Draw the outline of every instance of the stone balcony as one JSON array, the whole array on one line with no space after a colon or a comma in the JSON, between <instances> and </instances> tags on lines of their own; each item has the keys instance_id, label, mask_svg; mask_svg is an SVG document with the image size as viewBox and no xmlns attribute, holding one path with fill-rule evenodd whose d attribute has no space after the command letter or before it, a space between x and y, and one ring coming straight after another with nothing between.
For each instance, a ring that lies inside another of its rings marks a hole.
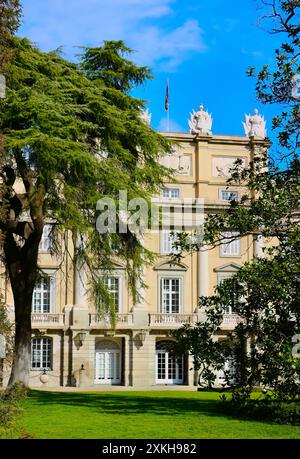
<instances>
[{"instance_id":1,"label":"stone balcony","mask_svg":"<svg viewBox=\"0 0 300 459\"><path fill-rule=\"evenodd\" d=\"M236 326L236 325L242 321L242 318L236 314L224 314L223 316L223 320L220 326L221 329L224 330L233 330Z\"/></svg>"},{"instance_id":2,"label":"stone balcony","mask_svg":"<svg viewBox=\"0 0 300 459\"><path fill-rule=\"evenodd\" d=\"M205 315L200 313L201 314L185 314L176 313L172 314L149 314L149 324L150 328L154 328L175 329L180 328L184 324L194 324L205 320ZM233 330L236 326L242 319L236 314L224 314L222 322L220 326L221 330Z\"/></svg>"},{"instance_id":3,"label":"stone balcony","mask_svg":"<svg viewBox=\"0 0 300 459\"><path fill-rule=\"evenodd\" d=\"M90 314L90 328L95 329L110 329L112 328L112 324L111 317L109 316L103 316L93 313L95 314ZM122 329L130 328L133 324L133 314L116 314L115 323L115 328L120 329L124 328Z\"/></svg>"},{"instance_id":4,"label":"stone balcony","mask_svg":"<svg viewBox=\"0 0 300 459\"><path fill-rule=\"evenodd\" d=\"M149 328L154 329L176 329L187 323L192 324L205 320L205 315L193 313L188 314L176 313L157 313L148 315L149 320L148 323ZM115 323L115 327L112 326L110 315L105 316L94 313L90 313L88 321L90 329L110 329L114 328L119 329L127 329L134 328L134 315L131 313L122 313L116 314ZM58 314L48 313L32 313L31 317L32 327L34 329L56 329L68 327L68 324L63 313ZM242 320L237 314L225 314L222 322L220 326L221 330L233 330L237 324Z\"/></svg>"},{"instance_id":5,"label":"stone balcony","mask_svg":"<svg viewBox=\"0 0 300 459\"><path fill-rule=\"evenodd\" d=\"M42 313L33 313L32 312L31 317L32 328L48 328L46 329L55 328L60 328L64 326L64 314Z\"/></svg>"},{"instance_id":6,"label":"stone balcony","mask_svg":"<svg viewBox=\"0 0 300 459\"><path fill-rule=\"evenodd\" d=\"M197 314L185 314L175 313L171 314L167 313L161 313L159 314L149 314L149 326L152 328L162 328L162 327L167 329L171 328L172 329L181 327L185 323L193 324L201 320Z\"/></svg>"}]
</instances>

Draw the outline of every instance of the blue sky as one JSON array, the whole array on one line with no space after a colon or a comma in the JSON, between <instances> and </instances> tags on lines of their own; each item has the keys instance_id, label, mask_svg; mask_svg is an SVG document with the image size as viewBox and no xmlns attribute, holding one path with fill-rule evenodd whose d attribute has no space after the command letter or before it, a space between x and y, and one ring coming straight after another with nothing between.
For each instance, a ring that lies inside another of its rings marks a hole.
<instances>
[{"instance_id":1,"label":"blue sky","mask_svg":"<svg viewBox=\"0 0 300 459\"><path fill-rule=\"evenodd\" d=\"M74 60L79 45L98 46L103 40L114 39L122 39L136 51L132 58L139 64L149 66L155 78L136 91L135 95L148 101L149 108L152 113L152 124L155 129L166 130L166 118L164 107L166 80L170 79L170 130L188 132L187 120L192 109L197 109L201 102L213 114L213 134L243 135L242 121L245 113L251 112L257 107L267 120L268 135L273 138L270 127L275 108L262 106L255 100L255 81L246 75L246 69L250 66L261 68L263 64L272 62L274 48L278 45L280 37L270 35L257 25L257 20L262 14L256 0L80 0L23 0L23 24L18 34L27 36L46 52L62 45L66 58Z\"/></svg>"}]
</instances>

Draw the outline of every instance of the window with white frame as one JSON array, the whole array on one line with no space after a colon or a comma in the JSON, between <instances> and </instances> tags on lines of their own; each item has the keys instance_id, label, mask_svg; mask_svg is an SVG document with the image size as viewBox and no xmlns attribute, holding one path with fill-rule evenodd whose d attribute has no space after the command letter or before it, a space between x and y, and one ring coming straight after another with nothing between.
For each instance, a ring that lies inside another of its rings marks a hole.
<instances>
[{"instance_id":1,"label":"window with white frame","mask_svg":"<svg viewBox=\"0 0 300 459\"><path fill-rule=\"evenodd\" d=\"M241 254L241 243L238 232L222 232L221 236L223 240L221 244L221 256L240 256Z\"/></svg>"},{"instance_id":2,"label":"window with white frame","mask_svg":"<svg viewBox=\"0 0 300 459\"><path fill-rule=\"evenodd\" d=\"M238 199L238 193L237 191L221 190L220 193L220 199L223 201L237 201Z\"/></svg>"},{"instance_id":3,"label":"window with white frame","mask_svg":"<svg viewBox=\"0 0 300 459\"><path fill-rule=\"evenodd\" d=\"M173 253L175 254L180 252L180 248L173 245L177 240L178 242L178 237L175 230L168 230L162 229L164 230L160 230L160 253L163 254L168 254Z\"/></svg>"},{"instance_id":4,"label":"window with white frame","mask_svg":"<svg viewBox=\"0 0 300 459\"><path fill-rule=\"evenodd\" d=\"M53 349L52 342L52 338L43 337L41 338L33 338L31 342L31 366L32 370L52 370L52 355Z\"/></svg>"},{"instance_id":5,"label":"window with white frame","mask_svg":"<svg viewBox=\"0 0 300 459\"><path fill-rule=\"evenodd\" d=\"M169 199L179 199L180 197L180 189L178 188L173 187L171 188L163 188L161 191L161 197Z\"/></svg>"},{"instance_id":6,"label":"window with white frame","mask_svg":"<svg viewBox=\"0 0 300 459\"><path fill-rule=\"evenodd\" d=\"M36 285L33 292L32 309L32 313L48 313L52 312L52 306L54 294L54 276L49 276L40 280Z\"/></svg>"},{"instance_id":7,"label":"window with white frame","mask_svg":"<svg viewBox=\"0 0 300 459\"><path fill-rule=\"evenodd\" d=\"M162 277L160 280L160 313L179 313L182 307L182 278L170 277Z\"/></svg>"},{"instance_id":8,"label":"window with white frame","mask_svg":"<svg viewBox=\"0 0 300 459\"><path fill-rule=\"evenodd\" d=\"M52 242L51 238L52 226L51 224L46 224L45 226L44 224L43 232L39 247L39 250L45 252L49 252L51 249Z\"/></svg>"},{"instance_id":9,"label":"window with white frame","mask_svg":"<svg viewBox=\"0 0 300 459\"><path fill-rule=\"evenodd\" d=\"M104 276L103 278L103 282L104 286L107 290L107 292L109 295L111 303L113 306L116 312L119 312L121 308L121 297L120 280L120 276ZM102 302L103 304L103 299Z\"/></svg>"}]
</instances>

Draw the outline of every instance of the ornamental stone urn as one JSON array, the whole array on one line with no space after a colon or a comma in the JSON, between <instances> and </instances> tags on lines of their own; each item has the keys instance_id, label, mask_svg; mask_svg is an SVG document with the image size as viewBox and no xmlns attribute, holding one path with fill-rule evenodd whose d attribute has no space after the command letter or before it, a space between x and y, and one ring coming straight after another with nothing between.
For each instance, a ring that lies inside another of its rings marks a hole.
<instances>
[{"instance_id":1,"label":"ornamental stone urn","mask_svg":"<svg viewBox=\"0 0 300 459\"><path fill-rule=\"evenodd\" d=\"M40 377L40 379L41 383L45 385L49 380L49 376L47 375L45 369L43 373Z\"/></svg>"}]
</instances>

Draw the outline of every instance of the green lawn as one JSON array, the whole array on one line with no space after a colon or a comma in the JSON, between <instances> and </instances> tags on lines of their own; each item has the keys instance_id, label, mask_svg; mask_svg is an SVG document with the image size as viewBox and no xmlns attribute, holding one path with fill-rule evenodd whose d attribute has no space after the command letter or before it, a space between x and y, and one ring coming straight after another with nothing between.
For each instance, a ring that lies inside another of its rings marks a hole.
<instances>
[{"instance_id":1,"label":"green lawn","mask_svg":"<svg viewBox=\"0 0 300 459\"><path fill-rule=\"evenodd\" d=\"M122 392L55 392L31 391L30 395L22 404L25 409L19 420L21 427L36 438L62 439L87 438L142 438L166 438L300 438L300 426L279 425L255 421L247 421L224 415L219 414L216 407L219 394L184 391Z\"/></svg>"}]
</instances>

